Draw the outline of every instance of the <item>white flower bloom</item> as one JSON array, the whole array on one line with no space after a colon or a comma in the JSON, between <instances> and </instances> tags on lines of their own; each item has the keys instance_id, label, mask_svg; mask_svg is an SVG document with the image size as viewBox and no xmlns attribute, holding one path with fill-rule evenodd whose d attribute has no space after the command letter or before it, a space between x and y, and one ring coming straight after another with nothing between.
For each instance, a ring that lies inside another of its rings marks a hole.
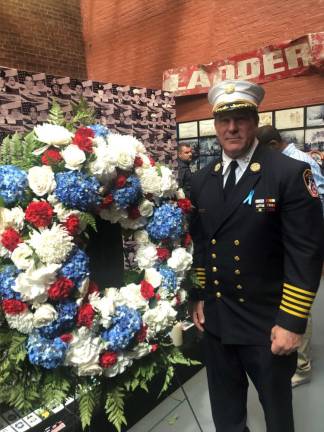
<instances>
[{"instance_id":1,"label":"white flower bloom","mask_svg":"<svg viewBox=\"0 0 324 432\"><path fill-rule=\"evenodd\" d=\"M10 210L9 210L5 208L0 208L0 232L2 231L1 227L3 222L6 229L9 225L17 230L22 230L24 226L24 222L25 214L21 207L15 207ZM1 215L2 212L2 217Z\"/></svg>"},{"instance_id":2,"label":"white flower bloom","mask_svg":"<svg viewBox=\"0 0 324 432\"><path fill-rule=\"evenodd\" d=\"M35 251L37 255L38 255L42 262L49 264L54 263L59 264L65 261L70 252L72 251L73 247L72 237L68 235L67 231L63 228L59 226L54 224L50 229L45 229L40 232L34 230L30 237L30 240L27 241Z\"/></svg>"},{"instance_id":3,"label":"white flower bloom","mask_svg":"<svg viewBox=\"0 0 324 432\"><path fill-rule=\"evenodd\" d=\"M97 146L93 148L96 159L89 164L89 169L92 174L99 178L106 183L117 176L116 169L116 162L111 158L110 151L109 147L104 140L98 142L96 137Z\"/></svg>"},{"instance_id":4,"label":"white flower bloom","mask_svg":"<svg viewBox=\"0 0 324 432\"><path fill-rule=\"evenodd\" d=\"M191 254L187 252L185 248L180 247L173 250L171 256L168 260L167 262L168 266L175 270L177 272L185 271L189 269L191 267L192 263L192 256Z\"/></svg>"},{"instance_id":5,"label":"white flower bloom","mask_svg":"<svg viewBox=\"0 0 324 432\"><path fill-rule=\"evenodd\" d=\"M24 312L19 314L11 315L13 314L5 314L7 322L10 328L15 329L24 334L30 334L33 330L33 313L28 310Z\"/></svg>"},{"instance_id":6,"label":"white flower bloom","mask_svg":"<svg viewBox=\"0 0 324 432\"><path fill-rule=\"evenodd\" d=\"M87 371L92 370L98 370L99 364L99 357L100 353L104 348L104 344L100 336L95 337L90 330L83 326L77 330L73 334L73 338L69 345L68 349L67 349L64 361L64 365L69 366L73 366L78 368L78 373L87 374Z\"/></svg>"},{"instance_id":7,"label":"white flower bloom","mask_svg":"<svg viewBox=\"0 0 324 432\"><path fill-rule=\"evenodd\" d=\"M147 342L142 342L137 345L130 351L128 353L130 357L131 358L135 359L139 359L147 355L151 352L151 348L150 344L146 343Z\"/></svg>"},{"instance_id":8,"label":"white flower bloom","mask_svg":"<svg viewBox=\"0 0 324 432\"><path fill-rule=\"evenodd\" d=\"M148 234L146 230L139 230L134 233L134 239L137 244L137 245L141 245L149 243L149 238Z\"/></svg>"},{"instance_id":9,"label":"white flower bloom","mask_svg":"<svg viewBox=\"0 0 324 432\"><path fill-rule=\"evenodd\" d=\"M44 125L39 125L34 128L34 131L39 141L44 143L48 145L52 145L56 147L60 147L66 145L70 143L73 136L73 134L65 128L61 126L49 124L42 124Z\"/></svg>"},{"instance_id":10,"label":"white flower bloom","mask_svg":"<svg viewBox=\"0 0 324 432\"><path fill-rule=\"evenodd\" d=\"M181 199L185 199L186 197L184 192L182 188L178 188L180 189L177 189L176 193L176 197L178 200Z\"/></svg>"},{"instance_id":11,"label":"white flower bloom","mask_svg":"<svg viewBox=\"0 0 324 432\"><path fill-rule=\"evenodd\" d=\"M133 168L135 158L136 154L136 144L137 140L130 136L125 136L117 134L110 134L108 137L109 155L110 153L111 163L115 164L119 168L125 170L129 170Z\"/></svg>"},{"instance_id":12,"label":"white flower bloom","mask_svg":"<svg viewBox=\"0 0 324 432\"><path fill-rule=\"evenodd\" d=\"M39 327L45 326L57 319L58 315L58 314L56 310L51 304L45 303L38 307L34 314L34 327L38 328Z\"/></svg>"},{"instance_id":13,"label":"white flower bloom","mask_svg":"<svg viewBox=\"0 0 324 432\"><path fill-rule=\"evenodd\" d=\"M117 288L110 288L105 290L105 294L102 298L98 293L94 293L89 296L89 301L92 306L95 310L95 311L99 313L101 317L100 322L106 329L110 326L112 318L115 312L115 302L119 295Z\"/></svg>"},{"instance_id":14,"label":"white flower bloom","mask_svg":"<svg viewBox=\"0 0 324 432\"><path fill-rule=\"evenodd\" d=\"M32 257L33 252L31 248L25 243L20 243L15 249L12 253L11 258L16 267L20 270L25 270L32 266L34 263L34 261Z\"/></svg>"},{"instance_id":15,"label":"white flower bloom","mask_svg":"<svg viewBox=\"0 0 324 432\"><path fill-rule=\"evenodd\" d=\"M176 181L171 170L165 166L161 166L160 169L162 177L161 180L161 195L166 196L175 194L178 186Z\"/></svg>"},{"instance_id":16,"label":"white flower bloom","mask_svg":"<svg viewBox=\"0 0 324 432\"><path fill-rule=\"evenodd\" d=\"M60 266L55 264L50 264L50 265L41 267L36 269L34 267L30 267L27 271L20 273L17 277L15 281L14 291L19 292L21 295L23 301L28 301L33 300L42 303L46 301L47 297L47 291L49 287L56 279L56 273Z\"/></svg>"},{"instance_id":17,"label":"white flower bloom","mask_svg":"<svg viewBox=\"0 0 324 432\"><path fill-rule=\"evenodd\" d=\"M90 363L90 364L81 365L77 367L76 372L78 376L88 376L101 375L103 370L101 366L98 364L94 363Z\"/></svg>"},{"instance_id":18,"label":"white flower bloom","mask_svg":"<svg viewBox=\"0 0 324 432\"><path fill-rule=\"evenodd\" d=\"M148 217L152 215L153 214L154 204L150 201L146 199L144 199L140 204L138 207L138 208L140 212L141 216Z\"/></svg>"},{"instance_id":19,"label":"white flower bloom","mask_svg":"<svg viewBox=\"0 0 324 432\"><path fill-rule=\"evenodd\" d=\"M10 219L10 210L4 207L0 207L0 234L9 226L8 222Z\"/></svg>"},{"instance_id":20,"label":"white flower bloom","mask_svg":"<svg viewBox=\"0 0 324 432\"><path fill-rule=\"evenodd\" d=\"M113 377L119 374L122 374L126 369L128 367L132 365L133 361L126 353L122 352L118 354L117 361L114 365L108 368L104 368L103 370L103 374L107 377Z\"/></svg>"},{"instance_id":21,"label":"white flower bloom","mask_svg":"<svg viewBox=\"0 0 324 432\"><path fill-rule=\"evenodd\" d=\"M115 205L113 203L109 208L101 210L99 214L102 219L110 221L111 223L115 223L119 222L123 219L127 219L128 215L126 211L121 209L117 209Z\"/></svg>"},{"instance_id":22,"label":"white flower bloom","mask_svg":"<svg viewBox=\"0 0 324 432\"><path fill-rule=\"evenodd\" d=\"M143 324L146 324L148 327L148 334L147 332L149 338L154 337L158 333L163 330L171 326L174 322L177 314L176 310L172 307L168 301L159 301L156 307L145 312L143 316Z\"/></svg>"},{"instance_id":23,"label":"white flower bloom","mask_svg":"<svg viewBox=\"0 0 324 432\"><path fill-rule=\"evenodd\" d=\"M80 149L77 145L73 144L69 144L62 152L61 150L61 155L63 158L65 162L65 168L72 170L80 170L83 164L86 160L86 156L84 151Z\"/></svg>"},{"instance_id":24,"label":"white flower bloom","mask_svg":"<svg viewBox=\"0 0 324 432\"><path fill-rule=\"evenodd\" d=\"M129 219L131 218L125 219L121 219L120 222L121 227L125 229L129 229L136 230L145 226L147 222L147 219L143 217L140 217L136 219Z\"/></svg>"},{"instance_id":25,"label":"white flower bloom","mask_svg":"<svg viewBox=\"0 0 324 432\"><path fill-rule=\"evenodd\" d=\"M157 170L156 167L149 167L151 168L143 169L143 170L139 177L141 183L141 187L144 194L148 193L153 195L160 196L161 192L161 183L162 179L159 175Z\"/></svg>"},{"instance_id":26,"label":"white flower bloom","mask_svg":"<svg viewBox=\"0 0 324 432\"><path fill-rule=\"evenodd\" d=\"M80 215L80 211L73 209L75 210L68 209L60 202L58 200L55 195L48 195L47 200L52 206L60 222L65 222L68 217L73 214L74 215L78 216Z\"/></svg>"},{"instance_id":27,"label":"white flower bloom","mask_svg":"<svg viewBox=\"0 0 324 432\"><path fill-rule=\"evenodd\" d=\"M54 178L54 174L50 166L43 165L42 167L35 166L29 169L28 174L28 181L30 189L38 196L43 196L53 191L56 187L56 183Z\"/></svg>"},{"instance_id":28,"label":"white flower bloom","mask_svg":"<svg viewBox=\"0 0 324 432\"><path fill-rule=\"evenodd\" d=\"M143 311L147 310L149 306L147 300L145 300L141 293L141 286L133 283L128 285L121 288L119 292L120 295L119 304L120 305L124 304L131 308Z\"/></svg>"},{"instance_id":29,"label":"white flower bloom","mask_svg":"<svg viewBox=\"0 0 324 432\"><path fill-rule=\"evenodd\" d=\"M149 268L145 270L145 280L149 283L155 288L156 288L161 284L162 278L161 274L154 268Z\"/></svg>"},{"instance_id":30,"label":"white flower bloom","mask_svg":"<svg viewBox=\"0 0 324 432\"><path fill-rule=\"evenodd\" d=\"M144 245L140 245L140 246L136 252L135 259L137 262L140 269L144 269L152 267L155 263L157 259L157 251L155 246L153 243L149 243Z\"/></svg>"},{"instance_id":31,"label":"white flower bloom","mask_svg":"<svg viewBox=\"0 0 324 432\"><path fill-rule=\"evenodd\" d=\"M7 258L9 257L9 253L8 248L7 250L4 246L3 247L1 243L0 246L0 257L3 258Z\"/></svg>"}]
</instances>

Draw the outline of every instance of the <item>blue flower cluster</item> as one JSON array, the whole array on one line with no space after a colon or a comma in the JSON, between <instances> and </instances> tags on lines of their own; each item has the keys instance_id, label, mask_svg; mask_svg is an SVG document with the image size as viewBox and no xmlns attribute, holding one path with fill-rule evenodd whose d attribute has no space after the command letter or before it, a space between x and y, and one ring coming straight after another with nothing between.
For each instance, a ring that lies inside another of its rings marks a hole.
<instances>
[{"instance_id":1,"label":"blue flower cluster","mask_svg":"<svg viewBox=\"0 0 324 432\"><path fill-rule=\"evenodd\" d=\"M70 301L66 301L68 302L61 303L56 306L56 309L58 313L58 318L50 324L39 328L39 332L40 336L46 339L51 339L65 332L72 330L75 325L75 321L77 313L77 303Z\"/></svg>"},{"instance_id":2,"label":"blue flower cluster","mask_svg":"<svg viewBox=\"0 0 324 432\"><path fill-rule=\"evenodd\" d=\"M158 270L162 277L161 284L161 288L163 288L170 292L174 292L176 290L177 284L177 279L176 274L174 270L167 266L160 266Z\"/></svg>"},{"instance_id":3,"label":"blue flower cluster","mask_svg":"<svg viewBox=\"0 0 324 432\"><path fill-rule=\"evenodd\" d=\"M142 322L141 315L139 312L134 309L130 308L126 306L118 306L115 311L115 315L112 321L112 327L109 329L104 331L101 336L104 340L108 342L109 347L112 351L116 351L124 349L128 346L134 336L136 332L140 330Z\"/></svg>"},{"instance_id":4,"label":"blue flower cluster","mask_svg":"<svg viewBox=\"0 0 324 432\"><path fill-rule=\"evenodd\" d=\"M125 187L112 191L112 194L117 207L123 209L136 202L140 198L141 194L141 190L140 181L138 177L134 176L127 177L127 182Z\"/></svg>"},{"instance_id":5,"label":"blue flower cluster","mask_svg":"<svg viewBox=\"0 0 324 432\"><path fill-rule=\"evenodd\" d=\"M100 136L104 138L109 134L110 134L110 132L107 127L104 126L99 124L94 124L96 125L92 125L88 126L94 131L96 137Z\"/></svg>"},{"instance_id":6,"label":"blue flower cluster","mask_svg":"<svg viewBox=\"0 0 324 432\"><path fill-rule=\"evenodd\" d=\"M0 300L15 299L17 300L21 298L21 297L20 293L14 291L13 288L15 285L15 280L19 272L19 271L15 266L11 265L10 266L6 266L0 273Z\"/></svg>"},{"instance_id":7,"label":"blue flower cluster","mask_svg":"<svg viewBox=\"0 0 324 432\"><path fill-rule=\"evenodd\" d=\"M183 233L183 214L181 209L170 204L164 204L160 207L155 209L153 216L147 226L146 229L150 237L154 241L160 241L166 239L178 239Z\"/></svg>"},{"instance_id":8,"label":"blue flower cluster","mask_svg":"<svg viewBox=\"0 0 324 432\"><path fill-rule=\"evenodd\" d=\"M85 278L89 276L90 272L89 265L89 258L87 254L82 250L78 248L75 248L70 255L63 265L60 270L60 275L64 276L73 281L77 288Z\"/></svg>"},{"instance_id":9,"label":"blue flower cluster","mask_svg":"<svg viewBox=\"0 0 324 432\"><path fill-rule=\"evenodd\" d=\"M17 167L12 165L4 165L0 167L0 197L4 199L5 204L12 204L19 200L23 199L25 194L25 190L28 185L27 174L23 171Z\"/></svg>"},{"instance_id":10,"label":"blue flower cluster","mask_svg":"<svg viewBox=\"0 0 324 432\"><path fill-rule=\"evenodd\" d=\"M91 209L99 205L101 199L99 194L100 184L96 178L77 171L68 171L64 172L56 173L55 177L57 185L54 193L59 200L61 202L65 205L70 208L86 211Z\"/></svg>"},{"instance_id":11,"label":"blue flower cluster","mask_svg":"<svg viewBox=\"0 0 324 432\"><path fill-rule=\"evenodd\" d=\"M68 347L68 344L64 342L58 337L52 340L49 340L42 337L37 331L29 336L27 343L27 349L29 360L32 364L38 365L43 367L47 369L53 369L57 367L62 363L64 359L65 353Z\"/></svg>"}]
</instances>

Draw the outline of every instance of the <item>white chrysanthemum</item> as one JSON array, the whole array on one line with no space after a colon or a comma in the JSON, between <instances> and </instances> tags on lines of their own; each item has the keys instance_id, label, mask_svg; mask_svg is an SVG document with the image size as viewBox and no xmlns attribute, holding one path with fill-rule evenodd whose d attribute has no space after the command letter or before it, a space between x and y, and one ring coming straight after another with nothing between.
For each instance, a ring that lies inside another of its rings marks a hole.
<instances>
[{"instance_id":1,"label":"white chrysanthemum","mask_svg":"<svg viewBox=\"0 0 324 432\"><path fill-rule=\"evenodd\" d=\"M162 179L160 175L159 177L158 170L154 167L149 167L151 168L143 169L141 174L139 174L139 177L141 185L142 190L144 194L152 194L156 196L160 196L161 192L161 183Z\"/></svg>"},{"instance_id":2,"label":"white chrysanthemum","mask_svg":"<svg viewBox=\"0 0 324 432\"><path fill-rule=\"evenodd\" d=\"M97 145L93 147L93 151L96 159L89 164L89 169L90 173L94 175L106 183L117 176L116 169L116 161L111 157L110 150L109 146L107 145L105 141L96 141Z\"/></svg>"},{"instance_id":3,"label":"white chrysanthemum","mask_svg":"<svg viewBox=\"0 0 324 432\"><path fill-rule=\"evenodd\" d=\"M137 262L140 269L144 269L153 267L157 259L158 259L157 254L157 250L154 244L153 243L149 243L147 244L141 245L136 252L135 259L136 263Z\"/></svg>"},{"instance_id":4,"label":"white chrysanthemum","mask_svg":"<svg viewBox=\"0 0 324 432\"><path fill-rule=\"evenodd\" d=\"M155 288L156 288L161 284L162 278L161 274L154 268L149 268L145 270L145 275L144 279L148 282Z\"/></svg>"},{"instance_id":5,"label":"white chrysanthemum","mask_svg":"<svg viewBox=\"0 0 324 432\"><path fill-rule=\"evenodd\" d=\"M129 170L133 168L135 158L136 154L136 144L137 140L130 136L115 134L110 134L108 137L108 144L111 163L121 169L125 170Z\"/></svg>"},{"instance_id":6,"label":"white chrysanthemum","mask_svg":"<svg viewBox=\"0 0 324 432\"><path fill-rule=\"evenodd\" d=\"M25 243L20 243L15 249L12 253L11 258L11 259L15 265L19 270L25 270L32 266L34 262L32 255L33 255L33 250Z\"/></svg>"},{"instance_id":7,"label":"white chrysanthemum","mask_svg":"<svg viewBox=\"0 0 324 432\"><path fill-rule=\"evenodd\" d=\"M168 260L167 262L168 266L175 270L176 272L180 272L188 270L191 267L192 263L192 255L185 250L187 249L179 247L173 250L171 256Z\"/></svg>"},{"instance_id":8,"label":"white chrysanthemum","mask_svg":"<svg viewBox=\"0 0 324 432\"><path fill-rule=\"evenodd\" d=\"M15 291L20 293L23 301L29 301L33 300L43 304L47 299L47 291L49 287L56 279L56 273L60 266L56 264L51 264L36 269L33 267L27 268L29 269L24 272L19 273L15 281L14 290Z\"/></svg>"},{"instance_id":9,"label":"white chrysanthemum","mask_svg":"<svg viewBox=\"0 0 324 432\"><path fill-rule=\"evenodd\" d=\"M146 324L148 327L148 338L154 337L154 336L161 331L166 329L171 326L174 322L176 318L177 313L175 309L171 305L168 301L159 301L156 307L148 310L144 313L143 318L143 324Z\"/></svg>"},{"instance_id":10,"label":"white chrysanthemum","mask_svg":"<svg viewBox=\"0 0 324 432\"><path fill-rule=\"evenodd\" d=\"M58 315L58 314L56 310L51 304L47 303L40 305L36 310L34 314L34 327L38 328L39 327L45 326L57 319Z\"/></svg>"},{"instance_id":11,"label":"white chrysanthemum","mask_svg":"<svg viewBox=\"0 0 324 432\"><path fill-rule=\"evenodd\" d=\"M122 374L126 369L126 368L131 366L133 362L132 358L125 352L120 352L118 355L116 363L108 368L104 368L103 370L103 374L107 377L111 378L119 374Z\"/></svg>"},{"instance_id":12,"label":"white chrysanthemum","mask_svg":"<svg viewBox=\"0 0 324 432\"><path fill-rule=\"evenodd\" d=\"M69 169L70 170L79 170L81 169L83 164L86 160L86 156L84 151L80 149L77 145L73 144L69 144L62 152L61 150L61 155L65 162L65 168Z\"/></svg>"},{"instance_id":13,"label":"white chrysanthemum","mask_svg":"<svg viewBox=\"0 0 324 432\"><path fill-rule=\"evenodd\" d=\"M119 291L115 288L110 288L105 290L105 294L102 298L98 293L94 293L89 296L89 302L97 313L98 311L100 315L100 323L103 327L107 328L111 325L112 318L115 312L115 303L119 296Z\"/></svg>"},{"instance_id":14,"label":"white chrysanthemum","mask_svg":"<svg viewBox=\"0 0 324 432\"><path fill-rule=\"evenodd\" d=\"M28 174L28 181L30 189L38 196L43 196L47 194L52 192L55 188L56 184L54 176L54 172L50 166L42 165L44 166L35 166L29 169Z\"/></svg>"},{"instance_id":15,"label":"white chrysanthemum","mask_svg":"<svg viewBox=\"0 0 324 432\"><path fill-rule=\"evenodd\" d=\"M59 226L54 224L50 229L45 229L40 232L34 230L28 242L35 251L39 257L41 261L48 264L53 263L59 264L65 261L67 257L73 248L73 238L69 235L65 229Z\"/></svg>"},{"instance_id":16,"label":"white chrysanthemum","mask_svg":"<svg viewBox=\"0 0 324 432\"><path fill-rule=\"evenodd\" d=\"M54 125L45 123L47 124L35 126L34 131L38 140L48 145L52 145L56 147L60 147L68 144L72 141L73 134L63 126Z\"/></svg>"},{"instance_id":17,"label":"white chrysanthemum","mask_svg":"<svg viewBox=\"0 0 324 432\"><path fill-rule=\"evenodd\" d=\"M15 329L24 334L30 334L33 330L33 313L32 313L28 310L24 312L19 314L5 314L7 322L10 328Z\"/></svg>"},{"instance_id":18,"label":"white chrysanthemum","mask_svg":"<svg viewBox=\"0 0 324 432\"><path fill-rule=\"evenodd\" d=\"M148 310L148 302L144 298L141 293L141 286L133 283L128 285L121 288L119 292L120 296L119 297L118 305L125 305L128 307L142 311Z\"/></svg>"},{"instance_id":19,"label":"white chrysanthemum","mask_svg":"<svg viewBox=\"0 0 324 432\"><path fill-rule=\"evenodd\" d=\"M109 208L101 210L99 214L102 219L110 221L112 223L117 223L124 219L128 219L128 215L126 211L121 209L117 209L115 205L113 203Z\"/></svg>"}]
</instances>

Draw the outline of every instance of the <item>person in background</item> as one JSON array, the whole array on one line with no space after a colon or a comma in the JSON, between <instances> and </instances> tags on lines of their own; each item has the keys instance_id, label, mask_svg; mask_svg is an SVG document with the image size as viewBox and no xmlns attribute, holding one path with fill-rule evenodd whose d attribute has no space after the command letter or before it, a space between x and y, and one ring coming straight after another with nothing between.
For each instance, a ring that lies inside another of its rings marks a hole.
<instances>
[{"instance_id":1,"label":"person in background","mask_svg":"<svg viewBox=\"0 0 324 432\"><path fill-rule=\"evenodd\" d=\"M181 187L188 198L190 197L191 180L192 174L190 168L190 164L192 160L192 149L190 145L186 143L180 143L177 150L178 158L178 179L179 187Z\"/></svg>"},{"instance_id":2,"label":"person in background","mask_svg":"<svg viewBox=\"0 0 324 432\"><path fill-rule=\"evenodd\" d=\"M316 186L322 202L322 206L324 206L324 177L321 172L319 165L315 161L315 160L306 153L298 149L294 143L287 143L281 136L278 130L272 126L266 125L258 129L257 136L261 145L265 145L279 151L289 157L306 162L310 165L314 180ZM303 337L302 343L298 350L297 368L292 380L292 386L294 387L309 382L311 379L312 368L311 361L311 348L312 326L312 320L310 315L307 325L305 333Z\"/></svg>"},{"instance_id":3,"label":"person in background","mask_svg":"<svg viewBox=\"0 0 324 432\"><path fill-rule=\"evenodd\" d=\"M266 432L294 432L291 379L296 369L297 351L305 331L309 314L319 283L323 258L323 220L320 200L314 186L309 164L292 159L259 144L256 136L259 118L257 108L263 98L263 88L251 82L238 80L226 80L210 89L208 97L213 109L215 129L222 149L221 156L193 175L191 185L192 216L190 230L194 246L193 265L200 283L190 290L193 320L197 328L202 331L210 399L213 417L217 432L247 432L247 405L248 375L256 388L265 416Z\"/></svg>"}]
</instances>

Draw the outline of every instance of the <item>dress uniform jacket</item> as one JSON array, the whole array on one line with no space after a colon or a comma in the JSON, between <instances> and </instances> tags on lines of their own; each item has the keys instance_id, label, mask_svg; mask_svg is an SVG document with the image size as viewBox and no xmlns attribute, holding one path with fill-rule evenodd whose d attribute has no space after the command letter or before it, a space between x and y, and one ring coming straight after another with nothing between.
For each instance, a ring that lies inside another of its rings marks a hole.
<instances>
[{"instance_id":1,"label":"dress uniform jacket","mask_svg":"<svg viewBox=\"0 0 324 432\"><path fill-rule=\"evenodd\" d=\"M191 224L191 232L194 244L194 266L203 289L193 290L191 297L195 300L204 300L205 329L216 336L225 344L264 345L269 344L271 329L275 324L297 333L304 333L312 302L319 284L323 256L323 221L320 201L313 186L309 165L284 156L280 153L258 145L246 170L236 185L228 200L224 202L223 191L222 160L215 161L193 175L191 191L191 198L194 209Z\"/></svg>"}]
</instances>

